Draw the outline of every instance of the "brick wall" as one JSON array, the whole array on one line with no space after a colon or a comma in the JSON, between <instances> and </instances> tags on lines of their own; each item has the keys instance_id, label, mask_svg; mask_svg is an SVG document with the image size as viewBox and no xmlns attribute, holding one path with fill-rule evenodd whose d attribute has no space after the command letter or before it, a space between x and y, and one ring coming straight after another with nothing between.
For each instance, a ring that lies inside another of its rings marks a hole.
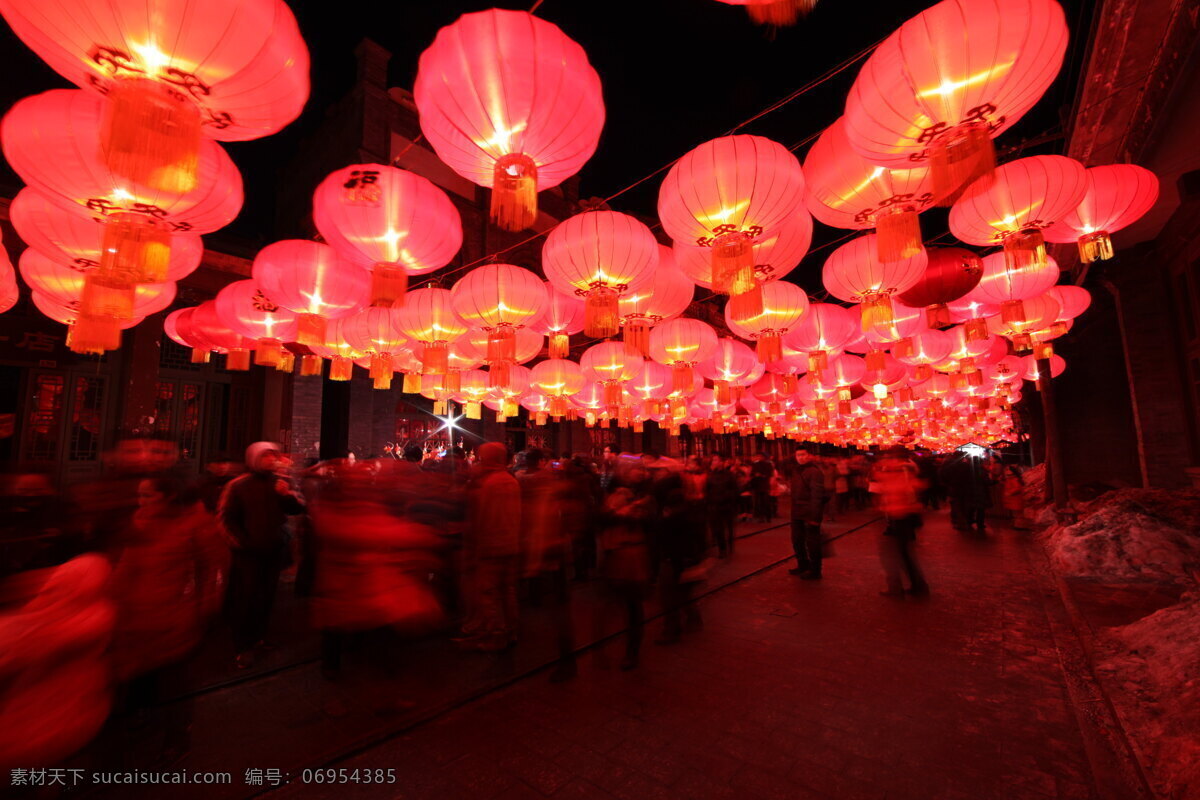
<instances>
[{"instance_id":1,"label":"brick wall","mask_svg":"<svg viewBox=\"0 0 1200 800\"><path fill-rule=\"evenodd\" d=\"M298 460L318 456L321 428L322 390L323 377L303 377L297 376L293 378L292 393L291 435L290 450Z\"/></svg>"}]
</instances>

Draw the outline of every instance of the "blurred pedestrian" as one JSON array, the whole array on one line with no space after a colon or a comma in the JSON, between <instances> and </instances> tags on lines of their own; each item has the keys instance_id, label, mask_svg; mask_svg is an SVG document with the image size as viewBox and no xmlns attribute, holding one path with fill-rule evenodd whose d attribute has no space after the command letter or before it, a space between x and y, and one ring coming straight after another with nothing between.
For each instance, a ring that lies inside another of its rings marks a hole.
<instances>
[{"instance_id":1,"label":"blurred pedestrian","mask_svg":"<svg viewBox=\"0 0 1200 800\"><path fill-rule=\"evenodd\" d=\"M821 525L827 497L824 474L810 449L802 445L795 452L789 483L789 491L791 499L791 539L797 566L788 572L807 580L819 580L822 576L823 548Z\"/></svg>"},{"instance_id":2,"label":"blurred pedestrian","mask_svg":"<svg viewBox=\"0 0 1200 800\"><path fill-rule=\"evenodd\" d=\"M229 483L222 495L218 508L218 515L232 551L227 608L233 633L237 667L242 669L253 666L254 648L266 646L266 635L280 574L289 559L289 542L286 528L288 516L303 513L304 507L288 483L276 471L280 464L280 446L271 442L256 442L246 449L246 472Z\"/></svg>"},{"instance_id":3,"label":"blurred pedestrian","mask_svg":"<svg viewBox=\"0 0 1200 800\"><path fill-rule=\"evenodd\" d=\"M920 493L922 486L916 465L903 447L896 446L876 463L872 472L870 485L877 507L887 522L880 544L881 562L886 575L887 589L880 593L886 596L901 597L905 594L903 579L907 575L909 586L907 594L920 597L929 595L929 588L912 548L922 523Z\"/></svg>"},{"instance_id":4,"label":"blurred pedestrian","mask_svg":"<svg viewBox=\"0 0 1200 800\"><path fill-rule=\"evenodd\" d=\"M720 558L728 558L732 556L734 547L738 492L737 478L729 468L729 462L718 454L712 457L706 483L706 498L709 522L712 538Z\"/></svg>"},{"instance_id":5,"label":"blurred pedestrian","mask_svg":"<svg viewBox=\"0 0 1200 800\"><path fill-rule=\"evenodd\" d=\"M638 666L644 623L643 599L648 590L651 576L651 567L647 528L657 511L651 490L648 471L639 456L622 453L615 465L613 489L606 499L604 509L604 525L600 540L601 555L600 570L610 601L624 609L627 634L625 656L620 665L625 671Z\"/></svg>"}]
</instances>

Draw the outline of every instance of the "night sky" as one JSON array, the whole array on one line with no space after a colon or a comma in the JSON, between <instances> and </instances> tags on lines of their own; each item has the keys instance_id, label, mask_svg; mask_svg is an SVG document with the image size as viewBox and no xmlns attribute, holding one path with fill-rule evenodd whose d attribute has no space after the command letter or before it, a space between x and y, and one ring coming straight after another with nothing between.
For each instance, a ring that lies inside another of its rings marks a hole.
<instances>
[{"instance_id":1,"label":"night sky","mask_svg":"<svg viewBox=\"0 0 1200 800\"><path fill-rule=\"evenodd\" d=\"M814 12L795 26L773 32L750 22L743 9L708 0L544 0L536 13L559 26L583 46L602 79L608 119L597 152L581 172L581 195L609 196L706 140L717 136L884 37L907 18L931 4L926 0L821 0ZM391 84L411 88L420 52L433 40L437 30L466 12L492 7L529 8L529 3L489 3L482 0L402 0L386 4L324 0L293 0L292 6L312 54L313 91L303 116L278 135L226 146L245 176L247 200L241 216L223 232L264 244L274 238L270 229L277 174L294 152L298 140L314 131L328 106L351 90L355 74L354 46L367 35L392 51ZM997 142L1001 149L1059 130L1073 100L1086 49L1092 4L1086 0L1062 0L1072 35L1065 68L1040 104ZM790 147L816 134L840 115L846 93L859 69L856 65L740 132L768 136ZM0 35L0 58L6 79L0 83L0 105L6 109L22 96L68 85L29 51L6 27ZM659 176L614 201L613 208L654 216ZM945 230L945 211L922 215L927 239ZM818 224L814 248L845 235ZM1022 154L1061 151L1062 139L1027 147ZM1 179L8 195L20 184L6 167ZM818 273L823 254L804 273ZM808 278L796 281L816 289Z\"/></svg>"}]
</instances>

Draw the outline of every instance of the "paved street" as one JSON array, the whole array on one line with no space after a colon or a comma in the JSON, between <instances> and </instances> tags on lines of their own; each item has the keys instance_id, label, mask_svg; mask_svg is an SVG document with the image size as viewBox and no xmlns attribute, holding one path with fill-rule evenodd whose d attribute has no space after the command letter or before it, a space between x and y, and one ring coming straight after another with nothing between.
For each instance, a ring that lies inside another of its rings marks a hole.
<instances>
[{"instance_id":1,"label":"paved street","mask_svg":"<svg viewBox=\"0 0 1200 800\"><path fill-rule=\"evenodd\" d=\"M823 582L800 582L780 564L703 599L704 630L669 648L647 644L640 669L621 673L616 643L584 658L576 681L551 686L542 671L330 765L339 768L396 768L397 781L391 788L297 785L298 777L274 794L294 797L509 798L965 798L1113 797L1112 787L1096 789L1047 612L1060 601L1034 569L1041 555L1023 533L1002 530L983 542L964 538L950 529L944 512L931 517L920 535L920 553L934 592L928 600L882 598L878 523L838 540ZM783 529L760 536L784 554L787 534Z\"/></svg>"}]
</instances>

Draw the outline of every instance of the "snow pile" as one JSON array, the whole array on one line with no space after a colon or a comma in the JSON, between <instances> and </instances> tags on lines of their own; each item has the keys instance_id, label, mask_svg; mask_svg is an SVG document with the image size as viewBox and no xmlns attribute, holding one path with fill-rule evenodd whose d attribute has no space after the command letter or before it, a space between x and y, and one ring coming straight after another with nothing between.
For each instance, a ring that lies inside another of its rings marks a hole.
<instances>
[{"instance_id":1,"label":"snow pile","mask_svg":"<svg viewBox=\"0 0 1200 800\"><path fill-rule=\"evenodd\" d=\"M1059 573L1073 577L1087 577L1114 580L1154 580L1172 583L1187 583L1200 573L1200 491L1190 490L1123 489L1107 493L1081 508L1078 523L1068 526L1052 526L1043 533L1053 563Z\"/></svg>"},{"instance_id":2,"label":"snow pile","mask_svg":"<svg viewBox=\"0 0 1200 800\"><path fill-rule=\"evenodd\" d=\"M1024 506L1029 509L1040 506L1045 502L1046 478L1046 465L1042 463L1025 470L1022 474L1022 491Z\"/></svg>"},{"instance_id":3,"label":"snow pile","mask_svg":"<svg viewBox=\"0 0 1200 800\"><path fill-rule=\"evenodd\" d=\"M1106 636L1110 652L1102 658L1101 670L1110 674L1116 685L1115 700L1141 747L1153 778L1162 785L1164 796L1187 798L1200 797L1200 594L1184 595L1181 603L1161 610L1127 626L1111 629Z\"/></svg>"}]
</instances>

